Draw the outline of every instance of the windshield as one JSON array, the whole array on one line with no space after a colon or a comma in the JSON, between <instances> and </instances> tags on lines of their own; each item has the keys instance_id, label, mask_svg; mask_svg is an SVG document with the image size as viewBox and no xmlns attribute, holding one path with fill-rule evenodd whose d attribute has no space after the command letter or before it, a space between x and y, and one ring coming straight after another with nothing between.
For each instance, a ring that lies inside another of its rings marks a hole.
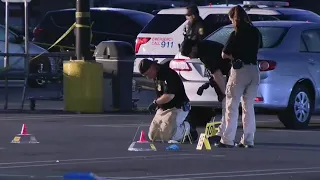
<instances>
[{"instance_id":1,"label":"windshield","mask_svg":"<svg viewBox=\"0 0 320 180\"><path fill-rule=\"evenodd\" d=\"M263 42L263 48L271 48L275 47L279 44L280 44L283 38L287 32L288 28L284 27L257 27L261 33L262 34ZM233 27L224 27L208 36L206 39L209 40L221 43L221 44L225 45L230 35L234 29Z\"/></svg>"}]
</instances>

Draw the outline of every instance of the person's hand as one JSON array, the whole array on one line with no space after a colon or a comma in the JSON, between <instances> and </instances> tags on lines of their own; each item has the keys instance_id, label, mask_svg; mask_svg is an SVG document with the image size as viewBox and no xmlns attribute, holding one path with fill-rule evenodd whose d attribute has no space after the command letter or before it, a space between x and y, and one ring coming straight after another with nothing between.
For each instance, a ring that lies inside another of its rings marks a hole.
<instances>
[{"instance_id":1,"label":"person's hand","mask_svg":"<svg viewBox=\"0 0 320 180\"><path fill-rule=\"evenodd\" d=\"M155 112L158 107L158 106L155 100L148 106L148 109L150 113Z\"/></svg>"}]
</instances>

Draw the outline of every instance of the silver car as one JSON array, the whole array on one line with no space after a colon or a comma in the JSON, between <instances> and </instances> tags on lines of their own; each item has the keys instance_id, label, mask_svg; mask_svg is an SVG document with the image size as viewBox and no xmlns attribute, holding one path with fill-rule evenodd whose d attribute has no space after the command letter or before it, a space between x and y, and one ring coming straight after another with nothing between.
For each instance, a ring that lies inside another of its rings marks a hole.
<instances>
[{"instance_id":1,"label":"silver car","mask_svg":"<svg viewBox=\"0 0 320 180\"><path fill-rule=\"evenodd\" d=\"M57 69L57 62L53 58L49 57L39 56L41 57L34 58L30 61L29 65L30 69L29 68L30 73L42 73L40 72L54 73ZM8 34L9 49L9 53L19 53L24 54L24 37L16 30L10 27ZM24 69L24 57L11 56L13 57L9 57L9 65L10 69ZM48 53L48 51L30 42L29 43L29 53L33 55L37 55L43 53ZM45 80L32 78L28 80L28 85L33 88L45 87ZM0 25L0 52L3 53L5 52L5 26ZM0 55L0 73L4 67L4 57ZM14 86L15 83L11 80L9 82L9 86ZM0 87L2 81L0 79Z\"/></svg>"},{"instance_id":2,"label":"silver car","mask_svg":"<svg viewBox=\"0 0 320 180\"><path fill-rule=\"evenodd\" d=\"M279 119L286 127L294 129L307 127L309 123L312 113L320 108L320 48L320 24L307 22L289 21L261 21L252 23L261 31L263 38L263 48L259 50L258 57L261 74L260 76L261 82L259 87L259 91L255 100L255 107L258 108L277 110ZM201 96L197 95L198 87L208 81L208 75L203 65L199 59L191 59L177 54L174 60L170 62L170 67L178 72L183 80L189 98L194 107L202 108L220 106L217 100L217 96L213 88L209 88L203 92ZM206 38L210 40L225 44L229 35L233 30L232 25L227 25L217 30Z\"/></svg>"}]
</instances>

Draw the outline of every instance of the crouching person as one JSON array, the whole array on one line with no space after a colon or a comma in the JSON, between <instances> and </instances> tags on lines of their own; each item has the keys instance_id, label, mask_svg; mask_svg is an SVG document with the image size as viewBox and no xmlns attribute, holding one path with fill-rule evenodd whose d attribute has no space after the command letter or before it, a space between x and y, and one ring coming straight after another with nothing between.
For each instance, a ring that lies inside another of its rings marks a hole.
<instances>
[{"instance_id":1,"label":"crouching person","mask_svg":"<svg viewBox=\"0 0 320 180\"><path fill-rule=\"evenodd\" d=\"M181 142L185 137L185 135L189 135L190 131L190 124L185 120L191 108L188 98L185 91L184 86L179 76L175 71L164 65L159 64L153 61L146 59L142 59L139 65L139 70L142 75L150 79L153 79L155 83L155 89L157 97L151 104L149 107L149 111L153 112L156 111L154 118L150 126L148 136L151 141L156 141Z\"/></svg>"}]
</instances>

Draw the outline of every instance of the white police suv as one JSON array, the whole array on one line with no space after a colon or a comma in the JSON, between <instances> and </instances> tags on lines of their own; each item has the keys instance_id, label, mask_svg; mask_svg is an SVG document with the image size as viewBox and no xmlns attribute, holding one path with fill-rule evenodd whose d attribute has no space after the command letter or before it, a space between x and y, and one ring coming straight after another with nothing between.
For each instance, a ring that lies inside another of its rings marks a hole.
<instances>
[{"instance_id":1,"label":"white police suv","mask_svg":"<svg viewBox=\"0 0 320 180\"><path fill-rule=\"evenodd\" d=\"M135 51L136 49L136 58L134 72L138 72L137 66L142 58L150 58L156 60L161 63L168 63L179 53L179 45L183 40L183 36L182 34L184 25L187 23L185 17L185 8L175 8L169 9L161 10L149 23L141 32L137 37ZM250 17L252 21L284 20L291 21L299 21L320 22L320 16L310 11L292 8L288 8L289 4L285 2L265 1L244 1L243 5ZM233 5L229 6L217 6L199 7L200 15L204 20L205 25L208 35L223 26L230 24L230 21L227 14ZM200 124L207 122L211 117L211 106L199 106L195 105L190 114L191 118L193 117L198 118L197 114L202 114L202 118ZM153 89L154 83L144 78L135 77L135 82L136 86L142 86L142 89ZM205 95L200 98L206 98ZM209 97L208 101L212 102ZM194 93L196 97L196 92L194 92Z\"/></svg>"},{"instance_id":2,"label":"white police suv","mask_svg":"<svg viewBox=\"0 0 320 180\"><path fill-rule=\"evenodd\" d=\"M187 22L185 16L186 9L183 7L179 8L174 8L161 10L144 28L137 37L135 46L136 58L134 68L134 74L139 72L137 67L141 59L148 58L156 60L160 63L168 63L176 55L179 50L179 46L183 39L183 28ZM244 1L242 5L246 10L252 21L289 20L301 21L320 22L320 16L310 11L292 8L288 8L289 4L288 2L267 1ZM230 21L227 14L234 5L222 6L209 5L211 6L200 6L199 9L200 15L204 20L206 34L208 35L222 26L230 24Z\"/></svg>"}]
</instances>

